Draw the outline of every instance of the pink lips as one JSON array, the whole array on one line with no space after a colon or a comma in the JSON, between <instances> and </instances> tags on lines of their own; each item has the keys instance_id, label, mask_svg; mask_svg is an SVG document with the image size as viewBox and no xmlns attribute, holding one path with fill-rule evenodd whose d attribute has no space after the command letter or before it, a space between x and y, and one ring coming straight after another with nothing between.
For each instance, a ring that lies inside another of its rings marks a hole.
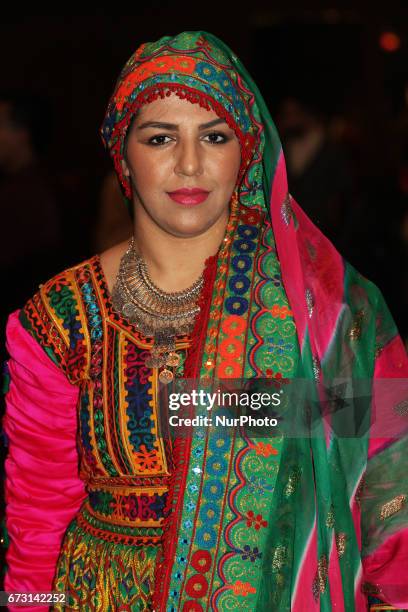
<instances>
[{"instance_id":1,"label":"pink lips","mask_svg":"<svg viewBox=\"0 0 408 612\"><path fill-rule=\"evenodd\" d=\"M194 206L199 204L205 200L208 196L210 192L197 188L191 189L181 189L171 192L167 192L170 198L180 204L187 206Z\"/></svg>"}]
</instances>

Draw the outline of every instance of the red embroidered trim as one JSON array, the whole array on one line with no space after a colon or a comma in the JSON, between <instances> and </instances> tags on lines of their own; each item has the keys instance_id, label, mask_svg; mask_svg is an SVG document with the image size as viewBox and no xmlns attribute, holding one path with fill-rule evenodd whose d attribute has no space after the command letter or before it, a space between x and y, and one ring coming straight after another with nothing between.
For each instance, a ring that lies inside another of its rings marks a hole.
<instances>
[{"instance_id":1,"label":"red embroidered trim","mask_svg":"<svg viewBox=\"0 0 408 612\"><path fill-rule=\"evenodd\" d=\"M177 545L177 534L182 515L181 508L184 502L183 496L179 493L184 490L187 476L187 468L189 464L188 460L191 448L191 437L183 436L175 441L173 448L173 453L174 463L177 467L172 474L169 490L170 491L164 513L168 517L164 522L163 528L162 545L157 554L154 581L154 591L152 596L153 608L156 610L166 610L167 595L169 587L175 552Z\"/></svg>"},{"instance_id":2,"label":"red embroidered trim","mask_svg":"<svg viewBox=\"0 0 408 612\"><path fill-rule=\"evenodd\" d=\"M96 537L108 542L112 542L118 544L133 546L156 545L160 545L161 539L160 531L157 536L151 535L147 536L133 535L127 535L110 531L99 529L89 524L84 516L80 512L76 518L77 525L87 532ZM150 527L151 530L158 528Z\"/></svg>"},{"instance_id":3,"label":"red embroidered trim","mask_svg":"<svg viewBox=\"0 0 408 612\"><path fill-rule=\"evenodd\" d=\"M218 252L205 260L203 275L203 286L199 298L198 303L200 310L195 322L190 338L190 343L184 367L184 378L194 378L199 377L204 346L206 338L208 320L209 316L213 291L217 270Z\"/></svg>"}]
</instances>

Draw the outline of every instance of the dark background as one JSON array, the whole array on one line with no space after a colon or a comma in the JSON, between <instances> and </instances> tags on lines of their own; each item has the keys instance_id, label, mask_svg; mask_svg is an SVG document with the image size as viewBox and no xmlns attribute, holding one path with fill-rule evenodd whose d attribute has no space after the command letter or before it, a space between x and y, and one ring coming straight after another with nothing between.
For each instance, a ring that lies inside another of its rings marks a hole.
<instances>
[{"instance_id":1,"label":"dark background","mask_svg":"<svg viewBox=\"0 0 408 612\"><path fill-rule=\"evenodd\" d=\"M45 112L44 133L49 132L51 140L43 158L57 187L57 200L63 235L57 250L49 253L46 265L33 269L26 263L28 272L17 279L21 291L3 285L3 316L17 308L50 276L94 254L93 229L98 213L102 180L112 168L99 136L99 128L118 73L127 59L141 43L186 30L207 30L220 37L235 51L255 79L269 106L273 117L279 117L281 103L289 95L304 101L323 115L336 141L342 145L350 165L353 183L353 196L348 204L349 223L344 224L341 235L334 230L330 237L343 254L357 269L380 287L404 338L408 336L407 306L408 198L408 4L383 3L377 8L343 8L338 1L328 5L310 2L308 10L280 1L268 2L253 0L245 5L218 3L198 3L150 2L137 8L135 15L39 16L3 17L0 27L0 88L23 91L41 97L49 110L49 122ZM380 35L390 30L399 37L400 45L393 53L380 46ZM7 230L19 242L19 223ZM36 215L42 216L41 205L32 201ZM11 203L1 200L2 217Z\"/></svg>"}]
</instances>

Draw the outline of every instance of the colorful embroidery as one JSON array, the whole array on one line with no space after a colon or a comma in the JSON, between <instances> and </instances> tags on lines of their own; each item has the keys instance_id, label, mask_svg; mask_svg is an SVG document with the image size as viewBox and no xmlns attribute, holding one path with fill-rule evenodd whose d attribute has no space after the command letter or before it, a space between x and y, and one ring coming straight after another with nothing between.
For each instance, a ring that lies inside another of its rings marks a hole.
<instances>
[{"instance_id":1,"label":"colorful embroidery","mask_svg":"<svg viewBox=\"0 0 408 612\"><path fill-rule=\"evenodd\" d=\"M73 604L91 610L84 587L95 588L93 603L103 601L103 610L116 609L117 602L137 602L141 609L148 609L153 585L147 581L152 579L156 550L162 539L162 524L165 516L172 462L170 441L158 437L158 417L157 372L144 366L150 343L111 309L109 294L98 255L55 277L45 284L21 312L20 318L25 327L39 342L50 356L80 388L79 403L79 473L86 483L88 496L67 533L61 551L56 573L55 590L70 591ZM117 579L124 560L129 555L140 561L121 576L122 581L112 590L113 581ZM97 578L97 564L105 557L107 565L103 568L104 577ZM179 343L184 362L188 339L180 336ZM140 566L142 579L135 573ZM88 584L86 576L92 577L93 583ZM133 550L128 546L140 546Z\"/></svg>"},{"instance_id":2,"label":"colorful embroidery","mask_svg":"<svg viewBox=\"0 0 408 612\"><path fill-rule=\"evenodd\" d=\"M151 593L153 589L153 580L155 560L157 548L153 546L136 546L132 543L126 544L106 541L84 530L77 521L73 520L66 532L57 566L57 573L53 582L52 591L67 593L67 603L54 605L49 609L62 612L67 609L88 612L99 610L114 612L119 609L146 611L151 609Z\"/></svg>"}]
</instances>

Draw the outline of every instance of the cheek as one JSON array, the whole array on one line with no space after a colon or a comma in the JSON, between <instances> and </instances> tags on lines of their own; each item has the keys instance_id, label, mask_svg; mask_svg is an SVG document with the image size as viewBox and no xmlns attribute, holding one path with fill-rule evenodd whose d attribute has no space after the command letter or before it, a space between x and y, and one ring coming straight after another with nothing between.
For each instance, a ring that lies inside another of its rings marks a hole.
<instances>
[{"instance_id":1,"label":"cheek","mask_svg":"<svg viewBox=\"0 0 408 612\"><path fill-rule=\"evenodd\" d=\"M132 178L136 188L140 193L153 191L161 185L168 174L168 170L169 160L165 156L162 160L158 155L151 156L148 150L143 151L128 157L129 164Z\"/></svg>"},{"instance_id":2,"label":"cheek","mask_svg":"<svg viewBox=\"0 0 408 612\"><path fill-rule=\"evenodd\" d=\"M231 182L234 183L238 174L240 166L240 150L234 147L227 151L226 154L220 155L218 158L214 159L213 170L220 184L225 183L229 188Z\"/></svg>"}]
</instances>

